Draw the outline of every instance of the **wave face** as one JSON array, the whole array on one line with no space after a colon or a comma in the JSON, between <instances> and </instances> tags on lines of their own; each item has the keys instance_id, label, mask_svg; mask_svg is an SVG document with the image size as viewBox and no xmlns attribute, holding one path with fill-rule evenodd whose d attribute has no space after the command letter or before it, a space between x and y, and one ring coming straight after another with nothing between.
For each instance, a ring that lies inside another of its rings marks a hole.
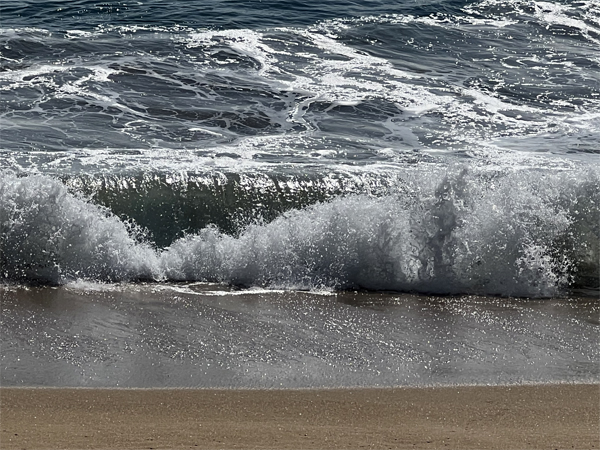
<instances>
[{"instance_id":1,"label":"wave face","mask_svg":"<svg viewBox=\"0 0 600 450\"><path fill-rule=\"evenodd\" d=\"M64 4L5 0L0 33L0 278L7 282L61 284L77 279L108 281L160 280L205 280L242 285L298 289L384 289L421 292L548 296L576 288L598 289L600 110L600 9L594 0L576 2L503 0L385 2L381 0L316 2L168 1L107 4L78 0Z\"/></svg>"},{"instance_id":2,"label":"wave face","mask_svg":"<svg viewBox=\"0 0 600 450\"><path fill-rule=\"evenodd\" d=\"M493 171L464 167L444 171L406 172L403 182L383 196L353 194L288 211L270 222L245 225L233 235L224 233L213 225L178 239L164 249L153 248L139 228L122 221L108 210L70 194L63 183L43 176L18 177L5 173L0 184L2 277L9 280L63 283L77 279L105 281L150 279L215 281L239 285L294 289L339 289L358 288L439 293L477 293L512 296L551 296L570 286L598 287L598 261L600 185L598 171L548 174L542 171Z\"/></svg>"}]
</instances>

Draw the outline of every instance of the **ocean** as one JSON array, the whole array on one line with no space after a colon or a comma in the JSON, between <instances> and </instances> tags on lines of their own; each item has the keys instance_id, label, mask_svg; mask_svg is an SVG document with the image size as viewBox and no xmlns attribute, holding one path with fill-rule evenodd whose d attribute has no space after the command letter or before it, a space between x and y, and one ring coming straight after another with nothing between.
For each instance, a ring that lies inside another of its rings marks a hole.
<instances>
[{"instance_id":1,"label":"ocean","mask_svg":"<svg viewBox=\"0 0 600 450\"><path fill-rule=\"evenodd\" d=\"M596 1L432 0L296 2L292 0L90 1L4 1L0 7L0 296L2 303L1 384L14 386L269 387L375 386L600 381L600 4Z\"/></svg>"}]
</instances>

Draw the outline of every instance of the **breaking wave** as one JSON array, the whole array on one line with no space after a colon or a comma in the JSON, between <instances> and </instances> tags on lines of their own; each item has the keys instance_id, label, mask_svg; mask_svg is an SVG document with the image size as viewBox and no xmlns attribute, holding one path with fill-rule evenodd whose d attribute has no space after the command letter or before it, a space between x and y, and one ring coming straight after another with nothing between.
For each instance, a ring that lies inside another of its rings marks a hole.
<instances>
[{"instance_id":1,"label":"breaking wave","mask_svg":"<svg viewBox=\"0 0 600 450\"><path fill-rule=\"evenodd\" d=\"M226 233L213 224L178 239L159 249L142 227L73 192L62 181L41 175L19 176L8 171L0 174L0 279L11 282L60 284L79 279L100 281L171 280L195 280L284 289L355 289L390 290L448 294L468 293L537 297L552 296L572 287L598 288L600 175L596 169L553 171L512 168L508 170L458 166L449 169L431 168L404 171L396 185L387 188L385 193L340 193L324 201L315 196L313 203L281 212L273 220L259 219ZM205 195L189 202L216 201Z\"/></svg>"}]
</instances>

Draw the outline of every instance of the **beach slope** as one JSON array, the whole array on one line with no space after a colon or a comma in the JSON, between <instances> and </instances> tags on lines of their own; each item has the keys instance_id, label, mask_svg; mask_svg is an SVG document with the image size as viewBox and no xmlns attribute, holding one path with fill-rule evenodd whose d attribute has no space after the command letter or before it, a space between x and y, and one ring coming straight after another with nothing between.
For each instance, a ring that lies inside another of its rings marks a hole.
<instances>
[{"instance_id":1,"label":"beach slope","mask_svg":"<svg viewBox=\"0 0 600 450\"><path fill-rule=\"evenodd\" d=\"M455 387L376 389L275 390L115 389L1 388L1 448L6 449L113 449L257 448L272 449L432 448L457 449L545 449L566 448L587 449L600 448L600 386L579 384L496 387Z\"/></svg>"}]
</instances>

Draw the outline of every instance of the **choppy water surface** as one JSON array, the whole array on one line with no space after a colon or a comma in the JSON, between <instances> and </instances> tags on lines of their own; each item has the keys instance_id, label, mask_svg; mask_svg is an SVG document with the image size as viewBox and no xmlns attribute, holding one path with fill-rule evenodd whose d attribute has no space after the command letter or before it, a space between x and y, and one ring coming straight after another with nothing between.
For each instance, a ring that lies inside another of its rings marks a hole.
<instances>
[{"instance_id":1,"label":"choppy water surface","mask_svg":"<svg viewBox=\"0 0 600 450\"><path fill-rule=\"evenodd\" d=\"M540 297L561 295L573 289L598 289L600 174L600 8L595 1L560 2L486 0L469 2L447 1L330 3L253 2L3 2L0 35L0 277L7 282L61 284L79 279L102 281L205 281L283 289L355 289Z\"/></svg>"}]
</instances>

